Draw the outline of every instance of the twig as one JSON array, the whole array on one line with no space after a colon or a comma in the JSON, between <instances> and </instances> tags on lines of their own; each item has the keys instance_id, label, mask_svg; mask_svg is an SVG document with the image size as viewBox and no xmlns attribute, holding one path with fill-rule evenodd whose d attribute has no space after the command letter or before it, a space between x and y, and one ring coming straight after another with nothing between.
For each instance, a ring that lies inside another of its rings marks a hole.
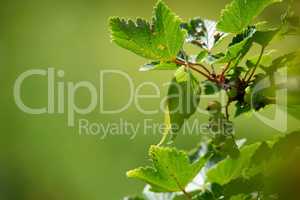
<instances>
[{"instance_id":1,"label":"twig","mask_svg":"<svg viewBox=\"0 0 300 200\"><path fill-rule=\"evenodd\" d=\"M183 188L182 191L188 200L192 200L192 199L191 195L187 193Z\"/></svg>"},{"instance_id":2,"label":"twig","mask_svg":"<svg viewBox=\"0 0 300 200\"><path fill-rule=\"evenodd\" d=\"M250 68L246 73L243 79L243 82L246 82L247 77L249 74L251 70Z\"/></svg>"},{"instance_id":3,"label":"twig","mask_svg":"<svg viewBox=\"0 0 300 200\"><path fill-rule=\"evenodd\" d=\"M207 73L211 74L211 73L204 65L197 63L189 63L189 64L194 66L198 66L205 70Z\"/></svg>"},{"instance_id":4,"label":"twig","mask_svg":"<svg viewBox=\"0 0 300 200\"><path fill-rule=\"evenodd\" d=\"M216 72L213 64L210 65L212 70L212 75L216 76Z\"/></svg>"},{"instance_id":5,"label":"twig","mask_svg":"<svg viewBox=\"0 0 300 200\"><path fill-rule=\"evenodd\" d=\"M265 48L266 47L262 47L259 57L255 65L254 69L253 69L251 74L247 80L246 83L249 83L251 79L255 73L256 70L259 65L263 55Z\"/></svg>"},{"instance_id":6,"label":"twig","mask_svg":"<svg viewBox=\"0 0 300 200\"><path fill-rule=\"evenodd\" d=\"M226 72L229 68L231 64L232 61L231 61L229 62L228 62L226 66L223 70L220 77L220 81L223 83L224 79L224 76Z\"/></svg>"},{"instance_id":7,"label":"twig","mask_svg":"<svg viewBox=\"0 0 300 200\"><path fill-rule=\"evenodd\" d=\"M229 99L226 105L225 110L226 119L229 120L229 107L231 103L231 102Z\"/></svg>"}]
</instances>

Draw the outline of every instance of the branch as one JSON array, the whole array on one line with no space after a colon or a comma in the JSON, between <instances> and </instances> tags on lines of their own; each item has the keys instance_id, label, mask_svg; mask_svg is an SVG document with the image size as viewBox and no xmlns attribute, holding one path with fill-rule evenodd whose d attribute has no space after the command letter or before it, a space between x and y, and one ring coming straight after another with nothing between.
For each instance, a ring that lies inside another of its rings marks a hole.
<instances>
[{"instance_id":1,"label":"branch","mask_svg":"<svg viewBox=\"0 0 300 200\"><path fill-rule=\"evenodd\" d=\"M210 75L211 75L209 71L209 70L202 65L200 64L198 64L187 62L182 61L178 59L176 59L175 62L176 64L183 65L190 68L199 73L208 79L215 82L216 80L213 79ZM200 66L205 68L209 73L210 74L207 74L196 68L193 66Z\"/></svg>"},{"instance_id":2,"label":"branch","mask_svg":"<svg viewBox=\"0 0 300 200\"><path fill-rule=\"evenodd\" d=\"M203 65L198 63L194 63L188 62L187 63L184 61L177 59L174 61L178 64L184 65L188 64L190 66L198 66L205 70L210 76L211 72Z\"/></svg>"}]
</instances>

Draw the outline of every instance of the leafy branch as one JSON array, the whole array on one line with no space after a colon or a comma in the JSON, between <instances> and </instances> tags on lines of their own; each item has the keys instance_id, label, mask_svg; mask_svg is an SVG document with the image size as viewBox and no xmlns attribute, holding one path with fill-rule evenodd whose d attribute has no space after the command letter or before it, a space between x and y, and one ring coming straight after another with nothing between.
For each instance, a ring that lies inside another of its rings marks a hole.
<instances>
[{"instance_id":1,"label":"leafy branch","mask_svg":"<svg viewBox=\"0 0 300 200\"><path fill-rule=\"evenodd\" d=\"M178 200L184 197L189 200L212 200L223 199L227 200L267 199L271 196L278 196L282 199L287 199L284 192L268 184L272 181L270 174L277 176L281 168L286 166L281 158L287 155L291 160L298 155L296 149L300 147L300 132L295 132L286 137L267 142L253 144L242 146L241 141L236 140L230 114L230 107L234 102L236 108L235 117L252 110L258 111L268 105L276 103L275 96L276 85L273 80L270 87L260 91L256 91L256 86L263 80L267 78L274 80L274 73L284 67L293 67L299 64L296 60L300 53L294 52L274 58L265 52L276 37L299 36L300 21L290 5L282 17L282 22L276 28L262 28L252 23L255 18L267 7L282 0L233 0L222 12L218 22L197 17L184 22L162 1L158 1L154 9L151 23L141 18L135 21L114 17L110 19L110 26L112 34L112 41L123 48L152 61L142 67L139 71L162 70L174 70L175 72L169 87L166 105L165 122L166 127L161 141L158 145L150 147L149 154L153 165L134 169L126 173L128 177L142 180L148 184L145 189L143 198L126 198L130 199L157 200ZM209 137L203 144L190 153L178 150L175 146L174 140L184 124L196 111L201 99L201 94L209 95L224 91L228 96L225 106L218 101L210 101L206 108L209 115L208 123ZM214 48L229 35L233 36L231 41L222 52L216 53ZM184 48L184 44L194 45L199 48L199 53L191 56ZM251 58L248 54L254 44L260 45L261 49L258 56ZM198 175L206 182L191 191L189 185L197 181ZM279 167L271 173L267 170L275 163ZM193 72L201 76L201 81L195 76ZM264 62L268 57L272 62ZM267 192L265 188L272 189Z\"/></svg>"}]
</instances>

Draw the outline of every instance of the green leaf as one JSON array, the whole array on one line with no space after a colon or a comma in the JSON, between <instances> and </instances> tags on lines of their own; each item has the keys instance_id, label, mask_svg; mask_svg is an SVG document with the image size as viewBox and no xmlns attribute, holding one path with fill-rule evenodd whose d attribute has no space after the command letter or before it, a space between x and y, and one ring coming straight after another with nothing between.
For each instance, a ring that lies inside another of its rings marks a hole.
<instances>
[{"instance_id":1,"label":"green leaf","mask_svg":"<svg viewBox=\"0 0 300 200\"><path fill-rule=\"evenodd\" d=\"M209 51L220 41L224 38L227 34L217 31L216 24L218 24L214 21L210 20L203 20L199 18L196 18L192 19L187 23L182 24L182 28L186 29L188 33L188 36L186 40L189 43L193 44Z\"/></svg>"},{"instance_id":2,"label":"green leaf","mask_svg":"<svg viewBox=\"0 0 300 200\"><path fill-rule=\"evenodd\" d=\"M273 60L272 64L269 66L265 67L261 67L268 75L272 75L273 74L278 70L285 67L294 66L293 64L294 64L293 62L297 57L298 52L293 52L281 56Z\"/></svg>"},{"instance_id":3,"label":"green leaf","mask_svg":"<svg viewBox=\"0 0 300 200\"><path fill-rule=\"evenodd\" d=\"M221 90L220 86L219 86L214 82L207 80L202 82L203 90L205 95L212 95L219 92Z\"/></svg>"},{"instance_id":4,"label":"green leaf","mask_svg":"<svg viewBox=\"0 0 300 200\"><path fill-rule=\"evenodd\" d=\"M197 200L216 200L216 199L213 193L209 191L205 191L196 196L197 197L193 199Z\"/></svg>"},{"instance_id":5,"label":"green leaf","mask_svg":"<svg viewBox=\"0 0 300 200\"><path fill-rule=\"evenodd\" d=\"M161 1L159 1L156 6L154 10L153 22L152 24L142 19L137 19L136 22L130 20L126 21L126 20L115 17L110 19L110 25L112 33L112 39L116 44L137 54L148 59L155 60L166 61L170 61L176 58L177 53L180 51L184 42L185 35L185 31L180 28L181 20Z\"/></svg>"},{"instance_id":6,"label":"green leaf","mask_svg":"<svg viewBox=\"0 0 300 200\"><path fill-rule=\"evenodd\" d=\"M229 199L232 200L252 200L253 199L251 195L241 194L233 196Z\"/></svg>"},{"instance_id":7,"label":"green leaf","mask_svg":"<svg viewBox=\"0 0 300 200\"><path fill-rule=\"evenodd\" d=\"M237 85L240 80L240 77L242 73L246 71L243 67L241 67L237 66L237 67L230 69L226 74L231 83L228 84L234 87L235 86L231 84L233 84Z\"/></svg>"},{"instance_id":8,"label":"green leaf","mask_svg":"<svg viewBox=\"0 0 300 200\"><path fill-rule=\"evenodd\" d=\"M254 42L258 43L259 44L264 47L266 47L273 39L279 32L279 29L272 29L274 30L262 31L256 31L253 37L254 38Z\"/></svg>"},{"instance_id":9,"label":"green leaf","mask_svg":"<svg viewBox=\"0 0 300 200\"><path fill-rule=\"evenodd\" d=\"M251 145L246 146L240 150L240 155L238 159L236 159L228 158L220 162L215 166L209 170L207 174L208 180L210 182L217 183L221 185L224 185L237 178L241 177L249 165L252 157L260 145L260 143L256 143Z\"/></svg>"},{"instance_id":10,"label":"green leaf","mask_svg":"<svg viewBox=\"0 0 300 200\"><path fill-rule=\"evenodd\" d=\"M175 196L176 197L179 197L178 193L169 192L159 193L153 192L149 189L151 189L151 187L150 185L146 185L142 193L142 197L138 196L126 197L122 200L174 200ZM176 198L176 200L179 199L177 198Z\"/></svg>"},{"instance_id":11,"label":"green leaf","mask_svg":"<svg viewBox=\"0 0 300 200\"><path fill-rule=\"evenodd\" d=\"M288 134L286 136L278 138L267 143L263 142L253 155L251 159L251 163L248 168L246 172L247 176L252 176L261 173L268 175L275 171L276 167L278 167L284 163L291 157L292 157L297 150L300 146L300 132L296 131ZM273 169L270 168L273 167Z\"/></svg>"},{"instance_id":12,"label":"green leaf","mask_svg":"<svg viewBox=\"0 0 300 200\"><path fill-rule=\"evenodd\" d=\"M236 160L228 158L220 162L210 170L207 172L208 181L224 185L231 183L235 180L237 180L241 178L248 179L257 175L261 173L268 173L272 170L268 167L270 167L274 164L274 160L282 159L286 159L290 155L298 148L300 147L300 132L296 131L285 136L276 140L270 141L274 144L271 148L266 142L252 144L244 147L240 151L241 153L239 158Z\"/></svg>"},{"instance_id":13,"label":"green leaf","mask_svg":"<svg viewBox=\"0 0 300 200\"><path fill-rule=\"evenodd\" d=\"M169 113L170 123L172 127L172 131L175 133L179 131L184 123L185 120L195 113L199 103L200 99L201 89L198 80L193 76L191 72L184 67L181 67L176 71L175 76L171 82L168 92L168 96L167 105Z\"/></svg>"},{"instance_id":14,"label":"green leaf","mask_svg":"<svg viewBox=\"0 0 300 200\"><path fill-rule=\"evenodd\" d=\"M272 150L273 150L272 153L279 157L286 158L284 157L291 154L298 148L300 148L300 131L295 131L281 138L273 145Z\"/></svg>"},{"instance_id":15,"label":"green leaf","mask_svg":"<svg viewBox=\"0 0 300 200\"><path fill-rule=\"evenodd\" d=\"M201 63L204 61L209 54L208 53L206 50L204 50L200 52L196 57L196 62Z\"/></svg>"},{"instance_id":16,"label":"green leaf","mask_svg":"<svg viewBox=\"0 0 300 200\"><path fill-rule=\"evenodd\" d=\"M247 174L247 176L256 176L259 174L263 174L265 169L267 165L270 161L272 157L272 150L268 144L267 142L262 142L262 143L256 151L252 156L250 164L246 170L245 174Z\"/></svg>"},{"instance_id":17,"label":"green leaf","mask_svg":"<svg viewBox=\"0 0 300 200\"><path fill-rule=\"evenodd\" d=\"M260 174L247 179L243 178L239 178L235 179L224 185L223 186L223 194L225 197L225 199L231 199L229 198L239 194L250 194L254 192L259 191L263 188L263 183L262 181L263 179L261 174Z\"/></svg>"},{"instance_id":18,"label":"green leaf","mask_svg":"<svg viewBox=\"0 0 300 200\"><path fill-rule=\"evenodd\" d=\"M254 27L249 27L247 30L240 34L234 37L231 43L228 48L227 52L226 52L225 56L216 61L216 63L227 63L234 60L234 59L238 59L239 60L243 58L250 49L252 45L253 41L252 37L256 31Z\"/></svg>"},{"instance_id":19,"label":"green leaf","mask_svg":"<svg viewBox=\"0 0 300 200\"><path fill-rule=\"evenodd\" d=\"M138 70L144 72L154 70L174 70L178 69L178 65L174 63L168 62L153 62L146 64L142 66L142 67Z\"/></svg>"},{"instance_id":20,"label":"green leaf","mask_svg":"<svg viewBox=\"0 0 300 200\"><path fill-rule=\"evenodd\" d=\"M233 0L222 12L220 19L217 26L220 31L231 33L239 33L245 29L246 27L250 25L254 18L260 14L266 7L274 3L282 1L280 0Z\"/></svg>"},{"instance_id":21,"label":"green leaf","mask_svg":"<svg viewBox=\"0 0 300 200\"><path fill-rule=\"evenodd\" d=\"M240 156L240 152L237 145L235 140L233 136L231 135L229 135L224 137L223 136L221 144L217 147L220 151L223 156L226 157L227 157L228 154L232 159L236 159ZM221 137L217 138L220 139L220 138ZM215 138L214 138L215 140L217 139Z\"/></svg>"},{"instance_id":22,"label":"green leaf","mask_svg":"<svg viewBox=\"0 0 300 200\"><path fill-rule=\"evenodd\" d=\"M157 193L150 191L151 187L150 185L146 185L143 191L143 194L146 199L147 200L173 200L176 195L176 193Z\"/></svg>"},{"instance_id":23,"label":"green leaf","mask_svg":"<svg viewBox=\"0 0 300 200\"><path fill-rule=\"evenodd\" d=\"M136 178L146 182L152 186L151 190L158 192L173 192L182 191L193 179L198 173L205 164L207 159L204 157L200 159L193 163L191 163L187 154L174 148L170 148L154 146L151 146L149 153L154 166L142 167L127 172L127 176L131 178Z\"/></svg>"},{"instance_id":24,"label":"green leaf","mask_svg":"<svg viewBox=\"0 0 300 200\"><path fill-rule=\"evenodd\" d=\"M293 167L293 164L289 163L290 161L294 162L294 155L299 155L300 139L300 132L296 131L287 135L284 137L278 138L267 142L257 143L246 146L241 149L241 155L238 160L235 160L228 158L220 162L208 171L207 176L209 182L220 184L222 187L222 196L226 199L230 199L233 195L244 194L250 194L254 192L265 192L265 189L269 189L274 186L273 182L276 181L279 187L283 185L281 180L290 180L288 173L290 173L285 169L293 168L297 170L293 171L298 175L298 166ZM277 188L271 188L274 189L273 193L279 190ZM284 179L277 177L282 175ZM299 163L299 156L297 159Z\"/></svg>"},{"instance_id":25,"label":"green leaf","mask_svg":"<svg viewBox=\"0 0 300 200\"><path fill-rule=\"evenodd\" d=\"M273 54L275 51L276 50L273 50L269 51L265 53L264 54L261 58L260 62L260 66L264 67L265 66L270 66L272 64L273 58L274 57ZM246 63L247 68L250 69L254 67L255 67L256 63L257 63L260 56L261 55L257 55L253 57L248 59Z\"/></svg>"},{"instance_id":26,"label":"green leaf","mask_svg":"<svg viewBox=\"0 0 300 200\"><path fill-rule=\"evenodd\" d=\"M266 161L266 160L270 158L270 156L272 153L272 151L268 144L266 142L262 142L258 149L256 151L253 155L251 159L251 161L250 165L253 166L251 165L256 165Z\"/></svg>"},{"instance_id":27,"label":"green leaf","mask_svg":"<svg viewBox=\"0 0 300 200\"><path fill-rule=\"evenodd\" d=\"M290 3L286 12L282 17L282 20L281 35L296 35L296 36L300 34L300 17L296 15L294 10L292 9L297 5L293 5L293 1L290 1Z\"/></svg>"},{"instance_id":28,"label":"green leaf","mask_svg":"<svg viewBox=\"0 0 300 200\"><path fill-rule=\"evenodd\" d=\"M246 93L244 97L244 102L240 105L242 105L255 110L258 111L267 106L267 105L274 104L276 103L275 94L275 89L276 89L271 80L271 84L268 87L260 88L263 85L267 84L269 80L269 76L268 78L265 74L260 73L255 75L253 80L251 84L247 89L246 87Z\"/></svg>"},{"instance_id":29,"label":"green leaf","mask_svg":"<svg viewBox=\"0 0 300 200\"><path fill-rule=\"evenodd\" d=\"M243 102L244 103L240 102L237 102L235 106L236 106L235 118L236 117L237 117L241 115L250 111L251 111L251 105Z\"/></svg>"},{"instance_id":30,"label":"green leaf","mask_svg":"<svg viewBox=\"0 0 300 200\"><path fill-rule=\"evenodd\" d=\"M213 54L209 54L205 59L204 61L208 64L211 65L218 62L219 60L225 56L225 54L223 53L219 53L214 55Z\"/></svg>"}]
</instances>

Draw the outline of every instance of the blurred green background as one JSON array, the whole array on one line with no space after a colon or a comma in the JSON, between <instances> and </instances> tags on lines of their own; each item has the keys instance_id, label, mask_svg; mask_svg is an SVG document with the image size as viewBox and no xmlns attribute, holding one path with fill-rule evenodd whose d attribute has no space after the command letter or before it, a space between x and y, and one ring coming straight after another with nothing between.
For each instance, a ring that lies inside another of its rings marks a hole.
<instances>
[{"instance_id":1,"label":"blurred green background","mask_svg":"<svg viewBox=\"0 0 300 200\"><path fill-rule=\"evenodd\" d=\"M127 170L147 163L147 150L149 145L157 143L161 135L144 134L140 132L134 140L130 140L128 136L120 135L110 136L103 140L96 136L85 136L79 135L77 120L83 118L99 123L105 124L118 121L122 118L134 123L143 123L143 119L152 119L156 122L161 122L164 114L143 115L133 106L119 114L100 114L98 108L88 115L76 116L76 125L73 129L67 126L67 114L56 114L30 115L23 112L16 106L13 96L13 86L16 79L22 72L31 69L43 69L52 68L64 70L65 76L56 81L67 82L89 81L99 88L99 71L106 69L116 69L124 71L132 77L135 84L152 81L160 85L171 79L173 72L156 72L142 73L138 72L138 67L147 61L118 47L110 42L108 26L108 17L113 16L134 17L138 16L150 19L155 0L72 0L1 0L0 13L0 89L1 93L0 104L1 131L0 146L0 200L36 200L40 199L49 200L65 199L80 200L117 200L126 195L137 193L144 187L142 183L126 179L125 173ZM179 15L184 19L196 16L217 19L221 10L229 0L188 0L184 1L174 0L166 0L167 4ZM246 115L235 120L238 137L247 137L251 141L266 139L280 133L265 125L250 115ZM98 105L103 103L106 108L115 108L125 103L129 93L128 86L122 77L112 76L105 81L105 102L98 102ZM33 77L24 82L22 89L22 97L25 102L35 107L45 106L47 102L47 81L45 77ZM200 135L186 136L181 135L178 139L177 146L184 149L190 149L195 145L195 141L200 141ZM278 4L268 9L259 19L264 20L269 20L276 23L283 8ZM292 38L275 44L273 48L279 48L283 52L287 52L298 47L299 43ZM76 103L84 108L89 102L89 94L81 89L76 96ZM299 122L296 118L289 116L288 130L294 130L299 127ZM144 108L157 108L161 100L154 99L143 103ZM206 121L208 116L197 115L201 120ZM268 108L263 112L268 113L272 112L272 108ZM162 94L166 94L166 87L162 88ZM295 8L299 11L299 2Z\"/></svg>"}]
</instances>

